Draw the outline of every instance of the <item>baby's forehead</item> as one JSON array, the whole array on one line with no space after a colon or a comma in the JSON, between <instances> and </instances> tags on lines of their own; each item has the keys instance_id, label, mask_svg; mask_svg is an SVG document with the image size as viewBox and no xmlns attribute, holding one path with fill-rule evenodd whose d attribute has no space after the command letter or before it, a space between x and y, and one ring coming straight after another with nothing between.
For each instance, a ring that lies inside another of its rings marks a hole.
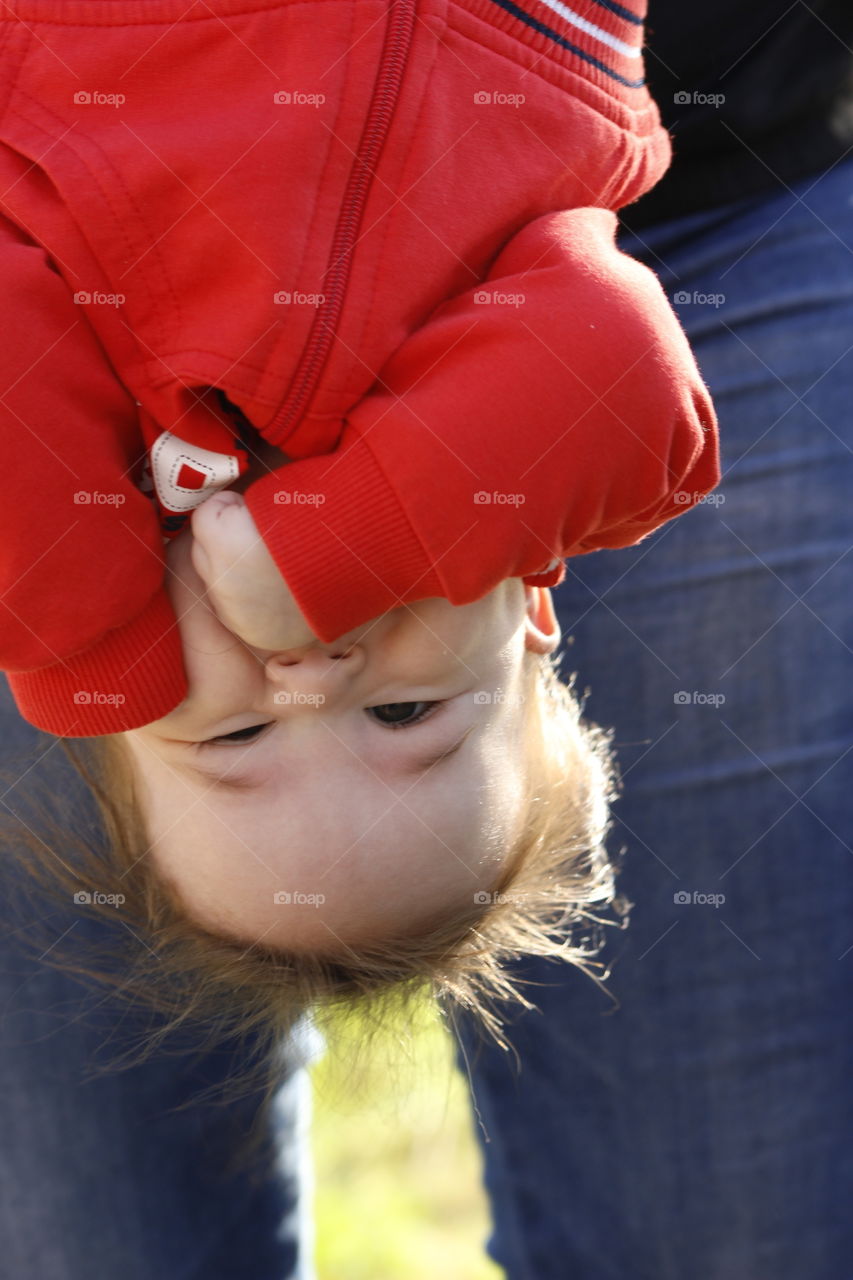
<instances>
[{"instance_id":1,"label":"baby's forehead","mask_svg":"<svg viewBox=\"0 0 853 1280\"><path fill-rule=\"evenodd\" d=\"M318 792L301 807L296 820L288 822L273 790L262 808L252 804L250 797L235 794L226 804L207 798L205 819L194 823L188 814L188 831L194 848L180 848L181 841L167 843L164 862L173 868L180 868L191 896L201 876L205 900L234 920L256 921L273 936L290 921L307 936L322 919L342 932L358 919L381 922L406 919L465 900L480 887L480 825L483 812L470 788L455 788L452 804L417 803L412 796L395 795L383 788L374 788L372 796L348 802L347 796ZM292 796L285 809L292 813Z\"/></svg>"}]
</instances>

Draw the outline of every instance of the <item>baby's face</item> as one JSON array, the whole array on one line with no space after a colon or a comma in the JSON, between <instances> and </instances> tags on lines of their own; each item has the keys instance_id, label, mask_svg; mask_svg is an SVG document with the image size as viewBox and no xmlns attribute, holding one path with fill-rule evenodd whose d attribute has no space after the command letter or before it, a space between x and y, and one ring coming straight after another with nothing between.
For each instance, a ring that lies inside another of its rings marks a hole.
<instances>
[{"instance_id":1,"label":"baby's face","mask_svg":"<svg viewBox=\"0 0 853 1280\"><path fill-rule=\"evenodd\" d=\"M170 545L167 584L180 626L189 687L187 699L164 718L124 735L142 784L144 810L157 868L177 889L188 911L207 927L242 942L296 948L326 949L416 928L420 920L491 887L518 827L522 804L520 762L523 745L522 665L525 648L550 651L560 639L549 592L512 578L475 603L458 608L437 597L395 609L328 644L317 641L283 653L254 649L220 624L190 557L189 530Z\"/></svg>"}]
</instances>

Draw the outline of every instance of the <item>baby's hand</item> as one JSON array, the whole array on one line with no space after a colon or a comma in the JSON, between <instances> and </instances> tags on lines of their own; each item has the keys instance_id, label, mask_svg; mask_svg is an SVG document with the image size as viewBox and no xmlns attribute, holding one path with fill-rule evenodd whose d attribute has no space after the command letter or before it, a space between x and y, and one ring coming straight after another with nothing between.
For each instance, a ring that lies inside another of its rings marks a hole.
<instances>
[{"instance_id":1,"label":"baby's hand","mask_svg":"<svg viewBox=\"0 0 853 1280\"><path fill-rule=\"evenodd\" d=\"M241 495L230 490L224 490L207 499L193 512L191 523L193 538L191 553L193 566L205 584L209 600L221 622L245 643L257 649L276 651L300 647L316 640L263 541Z\"/></svg>"}]
</instances>

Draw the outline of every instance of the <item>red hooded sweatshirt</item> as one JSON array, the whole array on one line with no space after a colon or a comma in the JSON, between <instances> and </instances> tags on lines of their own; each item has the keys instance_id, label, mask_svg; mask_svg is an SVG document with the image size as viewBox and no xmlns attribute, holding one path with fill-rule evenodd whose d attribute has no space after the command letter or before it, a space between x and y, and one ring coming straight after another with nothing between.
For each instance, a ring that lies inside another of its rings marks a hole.
<instances>
[{"instance_id":1,"label":"red hooded sweatshirt","mask_svg":"<svg viewBox=\"0 0 853 1280\"><path fill-rule=\"evenodd\" d=\"M631 545L688 508L720 480L715 414L682 329L652 272L616 249L617 210L650 189L669 165L671 144L642 79L643 0L321 0L9 0L0 11L0 267L4 320L0 358L0 433L5 500L0 511L0 660L22 716L53 735L88 736L134 729L172 711L189 693L177 622L165 588L165 546L200 502L244 473L258 432L290 460L246 488L245 502L312 631L325 642L398 605L437 595L463 606L512 577L555 586L566 572L562 557Z\"/></svg>"}]
</instances>

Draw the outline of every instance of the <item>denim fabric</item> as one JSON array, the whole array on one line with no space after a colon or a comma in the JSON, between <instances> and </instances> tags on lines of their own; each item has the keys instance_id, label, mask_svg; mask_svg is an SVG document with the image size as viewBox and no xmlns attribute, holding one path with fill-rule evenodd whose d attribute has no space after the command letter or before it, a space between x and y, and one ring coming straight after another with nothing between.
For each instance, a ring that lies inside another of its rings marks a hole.
<instances>
[{"instance_id":1,"label":"denim fabric","mask_svg":"<svg viewBox=\"0 0 853 1280\"><path fill-rule=\"evenodd\" d=\"M529 960L516 966L540 1012L515 1015L508 1033L523 1065L495 1048L480 1051L470 1026L460 1036L470 1063L494 1223L488 1251L513 1280L827 1280L853 1274L853 1089L853 569L853 159L777 193L674 219L620 238L621 247L654 268L682 320L719 412L724 476L716 495L633 548L574 558L555 597L567 645L563 674L576 670L589 717L614 728L624 785L608 847L626 852L619 887L635 905L629 929L607 931L613 1005L594 983L570 967Z\"/></svg>"},{"instance_id":2,"label":"denim fabric","mask_svg":"<svg viewBox=\"0 0 853 1280\"><path fill-rule=\"evenodd\" d=\"M257 1096L228 1104L200 1100L200 1094L241 1070L241 1048L226 1042L214 1052L189 1052L189 1041L172 1032L152 1060L124 1070L95 1075L157 1021L154 1015L131 1015L111 997L48 965L20 943L33 924L32 903L17 891L24 882L6 849L0 869L0 1278L13 1280L313 1280L310 1219L305 1197L311 1181L306 1130L311 1107L306 1066L319 1049L318 1036L305 1021L282 1048L282 1082L271 1117L269 1149L262 1158L260 1186L243 1174L223 1177L221 1167L238 1139L248 1131L259 1101ZM91 800L50 737L39 733L18 716L4 680L0 682L0 763L18 778L15 786L2 791L5 809L29 819L28 793L44 769L69 812L91 813ZM85 945L105 937L107 931L69 907L66 912L49 903L49 928L57 939L69 931Z\"/></svg>"}]
</instances>

